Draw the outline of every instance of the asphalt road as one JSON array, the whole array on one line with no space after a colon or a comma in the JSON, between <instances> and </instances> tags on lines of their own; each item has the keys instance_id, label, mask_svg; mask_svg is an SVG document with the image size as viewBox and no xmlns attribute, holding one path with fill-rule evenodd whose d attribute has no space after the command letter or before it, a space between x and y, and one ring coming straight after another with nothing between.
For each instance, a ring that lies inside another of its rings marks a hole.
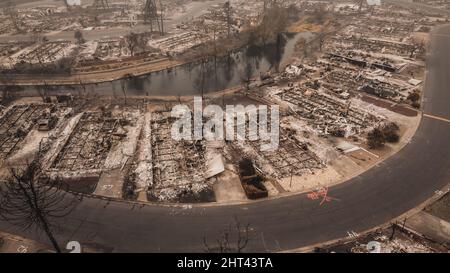
<instances>
[{"instance_id":1,"label":"asphalt road","mask_svg":"<svg viewBox=\"0 0 450 273\"><path fill-rule=\"evenodd\" d=\"M329 195L335 199L320 206L320 200L311 200L304 194L242 205L200 208L171 208L159 206L134 207L129 204L103 201L95 199L84 199L70 216L61 223L61 227L57 232L60 243L75 239L84 245L102 247L119 252L203 252L203 237L213 242L236 216L241 224L250 224L252 230L250 243L245 251L272 251L287 250L343 237L349 232L360 232L387 222L422 203L450 182L450 123L432 118L424 117L418 130L412 141L400 152L371 170L343 184L330 188ZM450 25L436 30L432 37L431 55L428 60L428 72L424 108L424 113L450 119ZM44 235L28 231L21 231L4 222L0 222L0 229L46 242Z\"/></svg>"}]
</instances>

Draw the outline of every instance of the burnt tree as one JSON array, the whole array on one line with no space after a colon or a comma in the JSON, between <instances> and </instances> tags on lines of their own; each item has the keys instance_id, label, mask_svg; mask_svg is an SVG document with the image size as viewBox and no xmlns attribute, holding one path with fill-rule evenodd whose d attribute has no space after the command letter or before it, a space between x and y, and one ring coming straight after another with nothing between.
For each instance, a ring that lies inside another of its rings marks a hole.
<instances>
[{"instance_id":1,"label":"burnt tree","mask_svg":"<svg viewBox=\"0 0 450 273\"><path fill-rule=\"evenodd\" d=\"M142 34L134 33L132 32L125 36L125 40L126 44L128 47L131 56L135 56L136 53L140 52L145 51L146 45L146 41Z\"/></svg>"},{"instance_id":2,"label":"burnt tree","mask_svg":"<svg viewBox=\"0 0 450 273\"><path fill-rule=\"evenodd\" d=\"M216 241L216 246L211 246L208 242L206 235L203 239L204 248L206 253L242 253L247 247L250 240L250 225L248 224L243 227L235 216L234 218L234 223L230 224L227 228L223 230L219 237Z\"/></svg>"},{"instance_id":3,"label":"burnt tree","mask_svg":"<svg viewBox=\"0 0 450 273\"><path fill-rule=\"evenodd\" d=\"M61 249L54 235L53 230L57 219L66 217L73 209L78 201L75 196L62 190L62 185L58 179L51 179L43 174L39 160L35 160L22 168L10 168L10 173L9 177L4 183L0 184L0 219L27 230L35 228L39 231L44 232L50 241L56 252L61 252Z\"/></svg>"}]
</instances>

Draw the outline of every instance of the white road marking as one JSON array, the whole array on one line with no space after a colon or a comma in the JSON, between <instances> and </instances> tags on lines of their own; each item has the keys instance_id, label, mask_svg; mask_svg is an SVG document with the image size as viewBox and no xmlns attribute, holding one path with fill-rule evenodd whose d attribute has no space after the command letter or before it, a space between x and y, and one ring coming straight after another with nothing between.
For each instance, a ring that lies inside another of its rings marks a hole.
<instances>
[{"instance_id":1,"label":"white road marking","mask_svg":"<svg viewBox=\"0 0 450 273\"><path fill-rule=\"evenodd\" d=\"M449 123L450 123L450 119L445 118L433 115L427 114L423 114L424 117L426 117L437 120L442 121Z\"/></svg>"}]
</instances>

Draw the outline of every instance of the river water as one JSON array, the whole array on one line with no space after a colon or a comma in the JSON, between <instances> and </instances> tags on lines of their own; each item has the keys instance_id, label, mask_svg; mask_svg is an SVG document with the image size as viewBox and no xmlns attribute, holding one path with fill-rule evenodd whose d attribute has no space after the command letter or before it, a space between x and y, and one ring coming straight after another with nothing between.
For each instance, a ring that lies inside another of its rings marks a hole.
<instances>
[{"instance_id":1,"label":"river water","mask_svg":"<svg viewBox=\"0 0 450 273\"><path fill-rule=\"evenodd\" d=\"M156 96L176 96L197 95L209 93L222 90L240 85L250 78L253 78L269 71L278 71L290 59L294 52L296 44L301 37L308 40L315 36L309 32L304 33L290 34L289 33L281 35L277 42L263 46L257 46L253 45L247 46L227 56L208 60L191 63L170 69L130 78L97 84L90 84L86 86L86 91L90 93L95 93L99 95L123 96L125 90L127 96L139 95ZM76 93L79 88L75 86L54 88L60 93L65 91L69 92Z\"/></svg>"}]
</instances>

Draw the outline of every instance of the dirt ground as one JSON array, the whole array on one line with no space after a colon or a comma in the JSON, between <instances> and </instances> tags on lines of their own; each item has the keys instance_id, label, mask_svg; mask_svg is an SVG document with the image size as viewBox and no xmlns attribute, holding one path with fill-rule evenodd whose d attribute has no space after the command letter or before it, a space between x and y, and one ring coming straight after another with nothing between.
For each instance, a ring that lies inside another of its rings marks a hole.
<instances>
[{"instance_id":1,"label":"dirt ground","mask_svg":"<svg viewBox=\"0 0 450 273\"><path fill-rule=\"evenodd\" d=\"M227 163L225 172L224 172L217 177L217 181L213 187L215 193L216 201L220 203L227 202L243 201L247 200L244 190L241 184L239 176L238 176L234 166Z\"/></svg>"},{"instance_id":2,"label":"dirt ground","mask_svg":"<svg viewBox=\"0 0 450 273\"><path fill-rule=\"evenodd\" d=\"M450 222L450 193L448 193L445 195L440 199L436 202L425 209L425 211L431 214L448 222Z\"/></svg>"}]
</instances>

